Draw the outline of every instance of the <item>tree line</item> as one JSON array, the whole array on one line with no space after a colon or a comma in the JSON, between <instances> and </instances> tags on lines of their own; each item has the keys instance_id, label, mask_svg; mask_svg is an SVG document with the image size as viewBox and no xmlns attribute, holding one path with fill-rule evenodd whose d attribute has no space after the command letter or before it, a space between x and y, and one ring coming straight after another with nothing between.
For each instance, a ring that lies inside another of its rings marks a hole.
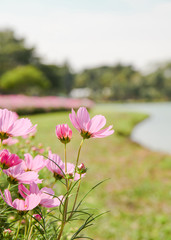
<instances>
[{"instance_id":1,"label":"tree line","mask_svg":"<svg viewBox=\"0 0 171 240\"><path fill-rule=\"evenodd\" d=\"M77 88L86 88L90 89L90 98L97 100L126 100L130 99L137 100L171 100L171 62L159 65L152 73L146 75L135 69L134 66L130 65L117 64L113 66L101 66L96 68L86 69L80 72L74 73L67 62L60 65L54 64L45 64L42 60L36 53L36 48L26 46L25 39L17 37L12 30L2 30L0 33L0 94L16 94L20 93L30 95L61 95L68 96L72 89Z\"/></svg>"}]
</instances>

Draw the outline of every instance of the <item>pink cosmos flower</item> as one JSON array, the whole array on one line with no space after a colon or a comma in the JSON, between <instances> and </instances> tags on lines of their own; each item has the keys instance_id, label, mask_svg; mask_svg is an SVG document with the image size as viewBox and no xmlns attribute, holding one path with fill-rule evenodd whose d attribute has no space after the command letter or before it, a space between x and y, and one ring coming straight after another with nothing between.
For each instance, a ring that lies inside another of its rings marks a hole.
<instances>
[{"instance_id":1,"label":"pink cosmos flower","mask_svg":"<svg viewBox=\"0 0 171 240\"><path fill-rule=\"evenodd\" d=\"M101 115L98 115L94 116L91 120L87 109L84 107L80 107L77 112L77 116L74 110L72 108L72 113L68 115L74 127L79 131L81 135L84 139L93 138L101 138L106 137L114 133L114 132L115 131L110 129L114 126L111 125L108 127L104 129L100 129L104 127L106 123L106 119L105 117Z\"/></svg>"},{"instance_id":2,"label":"pink cosmos flower","mask_svg":"<svg viewBox=\"0 0 171 240\"><path fill-rule=\"evenodd\" d=\"M64 175L64 170L65 166L60 157L58 156L60 155L54 154L53 155L51 151L49 151L49 155L48 158L50 158L46 160L46 166L49 170L50 171L53 173L54 173L55 178L59 179L63 177Z\"/></svg>"},{"instance_id":3,"label":"pink cosmos flower","mask_svg":"<svg viewBox=\"0 0 171 240\"><path fill-rule=\"evenodd\" d=\"M16 154L11 154L8 150L4 149L5 150L0 151L0 164L2 168L7 168L17 165L22 162L22 158L21 160Z\"/></svg>"},{"instance_id":4,"label":"pink cosmos flower","mask_svg":"<svg viewBox=\"0 0 171 240\"><path fill-rule=\"evenodd\" d=\"M49 159L47 159L46 163L46 167L53 173L55 178L58 179L64 178L65 176L69 179L74 179L76 182L79 178L80 180L80 174L76 173L75 172L75 165L71 163L67 163L67 171L65 171L65 165L57 154L52 154L50 150L49 153ZM85 174L82 174L81 177L85 176Z\"/></svg>"},{"instance_id":5,"label":"pink cosmos flower","mask_svg":"<svg viewBox=\"0 0 171 240\"><path fill-rule=\"evenodd\" d=\"M39 194L41 199L39 205L43 206L44 207L49 208L56 207L60 205L64 197L62 196L57 197L59 198L53 198L54 192L51 188L44 187L40 191L37 185L33 182L34 183L30 184L30 190L29 190L22 184L21 183L18 187L20 195L24 198L32 194L36 194L37 195Z\"/></svg>"},{"instance_id":6,"label":"pink cosmos flower","mask_svg":"<svg viewBox=\"0 0 171 240\"><path fill-rule=\"evenodd\" d=\"M18 115L15 113L6 109L0 109L0 139L3 140L8 138L9 137L18 136L22 136L30 133L34 131L37 125L33 126L32 125L31 121L27 118L16 119L18 118Z\"/></svg>"},{"instance_id":7,"label":"pink cosmos flower","mask_svg":"<svg viewBox=\"0 0 171 240\"><path fill-rule=\"evenodd\" d=\"M27 154L24 154L25 158L23 163L23 167L25 171L33 171L37 172L41 170L41 169L45 167L46 163L43 157L44 156L38 155L33 159L33 158L29 153L25 153Z\"/></svg>"},{"instance_id":8,"label":"pink cosmos flower","mask_svg":"<svg viewBox=\"0 0 171 240\"><path fill-rule=\"evenodd\" d=\"M15 144L19 142L19 140L18 139L9 137L8 139L4 139L2 142L2 145L6 145L10 146Z\"/></svg>"},{"instance_id":9,"label":"pink cosmos flower","mask_svg":"<svg viewBox=\"0 0 171 240\"><path fill-rule=\"evenodd\" d=\"M0 189L0 193L4 201L10 206L20 211L26 211L34 209L39 204L41 200L40 194L31 194L27 196L26 196L25 200L17 199L16 198L13 202L12 199L11 194L9 190L7 189L6 188L4 192L5 198L3 195Z\"/></svg>"},{"instance_id":10,"label":"pink cosmos flower","mask_svg":"<svg viewBox=\"0 0 171 240\"><path fill-rule=\"evenodd\" d=\"M60 124L62 125L57 125L56 128L56 135L61 142L64 143L69 143L72 137L72 131L69 127L68 124Z\"/></svg>"},{"instance_id":11,"label":"pink cosmos flower","mask_svg":"<svg viewBox=\"0 0 171 240\"><path fill-rule=\"evenodd\" d=\"M29 184L33 182L40 183L43 181L39 179L38 178L38 173L33 171L31 171L25 172L24 167L24 166L23 162L22 162L17 165L9 168L5 170L2 171L10 178L11 182L17 182L22 183Z\"/></svg>"}]
</instances>

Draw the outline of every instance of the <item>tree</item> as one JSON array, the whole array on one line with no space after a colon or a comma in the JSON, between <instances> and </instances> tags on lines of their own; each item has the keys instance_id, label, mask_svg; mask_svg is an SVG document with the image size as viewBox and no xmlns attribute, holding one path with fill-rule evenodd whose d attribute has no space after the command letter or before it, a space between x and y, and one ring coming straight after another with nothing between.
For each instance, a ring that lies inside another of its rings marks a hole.
<instances>
[{"instance_id":1,"label":"tree","mask_svg":"<svg viewBox=\"0 0 171 240\"><path fill-rule=\"evenodd\" d=\"M1 75L5 72L14 68L18 66L32 64L36 63L39 61L38 57L36 57L34 48L30 48L25 46L25 40L22 38L17 38L12 30L5 30L0 32L0 75Z\"/></svg>"},{"instance_id":2,"label":"tree","mask_svg":"<svg viewBox=\"0 0 171 240\"><path fill-rule=\"evenodd\" d=\"M28 65L26 66L21 66L7 72L3 74L1 78L0 79L0 87L3 92L8 93L19 93L31 95L38 95L43 93L49 89L50 88L50 84L49 80L45 77L41 71L32 66Z\"/></svg>"},{"instance_id":3,"label":"tree","mask_svg":"<svg viewBox=\"0 0 171 240\"><path fill-rule=\"evenodd\" d=\"M52 94L60 93L63 89L63 86L61 72L61 67L56 65L50 65L39 63L37 66L38 69L41 70L46 77L51 83L52 88L51 91Z\"/></svg>"}]
</instances>

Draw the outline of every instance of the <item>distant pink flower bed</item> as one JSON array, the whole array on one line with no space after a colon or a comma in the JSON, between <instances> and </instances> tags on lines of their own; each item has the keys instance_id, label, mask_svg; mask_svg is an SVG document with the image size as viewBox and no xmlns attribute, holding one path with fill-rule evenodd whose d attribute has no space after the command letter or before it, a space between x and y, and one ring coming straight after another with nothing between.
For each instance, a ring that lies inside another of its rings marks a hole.
<instances>
[{"instance_id":1,"label":"distant pink flower bed","mask_svg":"<svg viewBox=\"0 0 171 240\"><path fill-rule=\"evenodd\" d=\"M0 95L0 108L6 108L13 111L26 113L30 113L38 111L48 112L63 109L69 110L69 109L73 108L77 109L81 106L86 106L84 107L90 108L94 105L93 101L92 101L88 99L80 99L68 98L53 96L38 97L36 96L15 95Z\"/></svg>"}]
</instances>

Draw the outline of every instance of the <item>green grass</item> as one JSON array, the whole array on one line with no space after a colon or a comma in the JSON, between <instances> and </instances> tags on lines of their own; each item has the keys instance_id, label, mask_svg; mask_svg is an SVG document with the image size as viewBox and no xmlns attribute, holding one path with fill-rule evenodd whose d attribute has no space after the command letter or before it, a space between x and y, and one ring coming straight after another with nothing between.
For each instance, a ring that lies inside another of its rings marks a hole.
<instances>
[{"instance_id":1,"label":"green grass","mask_svg":"<svg viewBox=\"0 0 171 240\"><path fill-rule=\"evenodd\" d=\"M82 193L86 192L97 183L105 178L111 178L93 191L91 195L87 197L85 207L89 207L96 208L98 213L110 210L110 213L103 216L86 232L89 236L96 240L104 240L108 239L115 240L171 240L171 175L170 171L171 167L171 156L150 151L132 142L128 137L131 132L133 127L140 121L146 118L148 115L133 113L118 113L114 111L100 110L99 108L91 111L91 116L98 114L102 114L106 116L107 120L107 125L114 124L115 134L109 137L102 139L92 139L86 140L83 146L80 159L88 168L87 174L83 181L81 188ZM72 126L69 120L67 112L60 112L56 113L40 114L29 117L33 122L38 124L38 130L36 140L37 143L41 142L46 147L50 146L53 152L58 153L63 159L63 146L58 140L55 135L55 125L62 123L68 123L73 131L73 140L67 145L68 153L68 160L74 162L76 158L78 146L81 140L81 138L76 130ZM53 179L48 179L49 183Z\"/></svg>"}]
</instances>

